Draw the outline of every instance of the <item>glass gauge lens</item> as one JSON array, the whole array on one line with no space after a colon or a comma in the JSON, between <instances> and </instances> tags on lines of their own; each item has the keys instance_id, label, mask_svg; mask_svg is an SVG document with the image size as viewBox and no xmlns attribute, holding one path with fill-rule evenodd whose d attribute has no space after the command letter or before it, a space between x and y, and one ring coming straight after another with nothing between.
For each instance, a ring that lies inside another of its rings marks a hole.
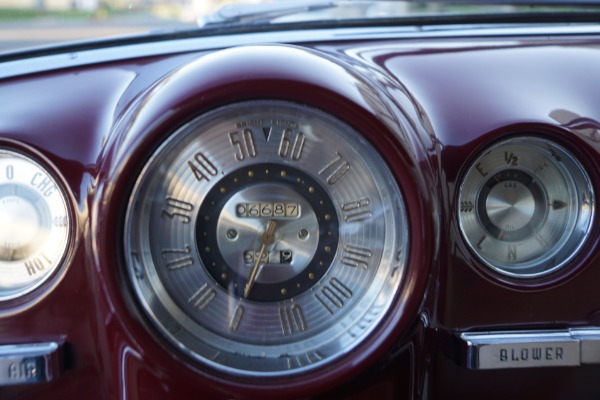
<instances>
[{"instance_id":1,"label":"glass gauge lens","mask_svg":"<svg viewBox=\"0 0 600 400\"><path fill-rule=\"evenodd\" d=\"M6 150L0 150L0 300L8 300L29 292L43 283L59 265L63 258L67 248L69 232L69 218L65 196L52 176L41 166L32 160L20 154Z\"/></svg>"},{"instance_id":2,"label":"glass gauge lens","mask_svg":"<svg viewBox=\"0 0 600 400\"><path fill-rule=\"evenodd\" d=\"M535 277L552 272L564 265L575 255L589 233L594 206L594 198L590 180L578 162L564 149L549 141L537 138L516 138L501 142L478 157L468 171L461 186L458 212L461 231L468 245L481 260L497 272L516 277Z\"/></svg>"},{"instance_id":3,"label":"glass gauge lens","mask_svg":"<svg viewBox=\"0 0 600 400\"><path fill-rule=\"evenodd\" d=\"M135 291L152 322L175 346L205 364L233 374L270 376L293 374L322 366L351 351L372 333L391 306L398 291L406 262L407 228L404 201L392 175L374 148L349 126L318 110L288 102L258 101L232 105L209 112L178 130L156 151L143 170L134 188L127 213L125 240L127 262Z\"/></svg>"}]
</instances>

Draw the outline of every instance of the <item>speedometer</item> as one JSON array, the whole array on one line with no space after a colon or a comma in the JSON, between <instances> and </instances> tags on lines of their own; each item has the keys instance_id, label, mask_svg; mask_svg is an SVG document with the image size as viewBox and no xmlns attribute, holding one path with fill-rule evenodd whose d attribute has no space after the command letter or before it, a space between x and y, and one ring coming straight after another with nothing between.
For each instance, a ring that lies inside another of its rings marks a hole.
<instances>
[{"instance_id":1,"label":"speedometer","mask_svg":"<svg viewBox=\"0 0 600 400\"><path fill-rule=\"evenodd\" d=\"M328 114L306 106L280 101L253 101L226 106L201 115L176 131L156 150L143 169L131 195L126 218L125 247L128 268L135 292L150 321L166 340L197 361L222 372L250 376L284 376L318 368L342 357L360 344L380 324L400 288L406 264L408 232L404 202L399 189L384 160L358 132Z\"/></svg>"}]
</instances>

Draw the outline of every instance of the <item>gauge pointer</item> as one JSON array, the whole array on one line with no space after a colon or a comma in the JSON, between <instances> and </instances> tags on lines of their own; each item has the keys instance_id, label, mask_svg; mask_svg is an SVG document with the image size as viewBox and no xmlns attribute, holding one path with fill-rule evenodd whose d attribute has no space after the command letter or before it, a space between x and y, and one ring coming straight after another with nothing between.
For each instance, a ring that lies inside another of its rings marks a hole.
<instances>
[{"instance_id":1,"label":"gauge pointer","mask_svg":"<svg viewBox=\"0 0 600 400\"><path fill-rule=\"evenodd\" d=\"M255 263L251 271L249 279L244 289L244 297L247 298L258 275L259 269L263 255L266 250L267 246L274 242L274 234L277 223L277 220L269 220L266 230L261 236L262 245L260 249Z\"/></svg>"}]
</instances>

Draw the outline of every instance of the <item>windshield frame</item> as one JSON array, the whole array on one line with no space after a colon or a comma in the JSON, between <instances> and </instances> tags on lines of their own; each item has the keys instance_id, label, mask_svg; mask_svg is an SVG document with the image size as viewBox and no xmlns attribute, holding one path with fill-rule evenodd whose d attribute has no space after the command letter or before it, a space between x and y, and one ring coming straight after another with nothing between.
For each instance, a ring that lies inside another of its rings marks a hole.
<instances>
[{"instance_id":1,"label":"windshield frame","mask_svg":"<svg viewBox=\"0 0 600 400\"><path fill-rule=\"evenodd\" d=\"M0 63L18 59L70 52L78 52L88 50L166 41L261 33L309 30L338 29L379 28L426 30L437 29L451 30L474 26L482 28L505 25L546 25L597 24L600 19L600 5L597 9L581 11L547 10L534 12L488 13L478 13L462 15L456 14L446 14L418 15L399 17L356 19L341 19L255 24L245 24L233 23L210 25L204 27L161 30L137 33L122 36L90 39L76 41L60 42L28 48L10 49L0 53Z\"/></svg>"}]
</instances>

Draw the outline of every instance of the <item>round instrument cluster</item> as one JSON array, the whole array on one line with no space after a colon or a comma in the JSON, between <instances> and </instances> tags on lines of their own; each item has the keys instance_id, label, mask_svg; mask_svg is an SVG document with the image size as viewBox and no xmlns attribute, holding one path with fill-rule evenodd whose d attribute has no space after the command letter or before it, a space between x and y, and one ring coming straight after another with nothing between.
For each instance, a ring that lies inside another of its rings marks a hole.
<instances>
[{"instance_id":1,"label":"round instrument cluster","mask_svg":"<svg viewBox=\"0 0 600 400\"><path fill-rule=\"evenodd\" d=\"M48 171L31 158L10 150L0 150L0 270L0 300L14 299L32 291L50 278L61 263L67 250L70 226L70 221L66 198L57 182Z\"/></svg>"},{"instance_id":2,"label":"round instrument cluster","mask_svg":"<svg viewBox=\"0 0 600 400\"><path fill-rule=\"evenodd\" d=\"M534 137L524 137L505 140L486 150L472 163L461 186L458 212L461 232L472 251L482 262L493 270L504 275L521 278L531 278L548 274L559 269L572 259L589 234L594 208L594 193L589 178L580 164L569 152L551 141Z\"/></svg>"},{"instance_id":3,"label":"round instrument cluster","mask_svg":"<svg viewBox=\"0 0 600 400\"><path fill-rule=\"evenodd\" d=\"M136 293L152 323L179 349L207 366L237 375L284 376L312 370L342 357L368 338L382 320L399 291L406 263L408 232L403 196L383 159L361 135L342 122L318 110L306 106L280 101L255 101L225 106L204 114L179 129L155 151L138 178L127 210L125 242L127 262Z\"/></svg>"}]
</instances>

